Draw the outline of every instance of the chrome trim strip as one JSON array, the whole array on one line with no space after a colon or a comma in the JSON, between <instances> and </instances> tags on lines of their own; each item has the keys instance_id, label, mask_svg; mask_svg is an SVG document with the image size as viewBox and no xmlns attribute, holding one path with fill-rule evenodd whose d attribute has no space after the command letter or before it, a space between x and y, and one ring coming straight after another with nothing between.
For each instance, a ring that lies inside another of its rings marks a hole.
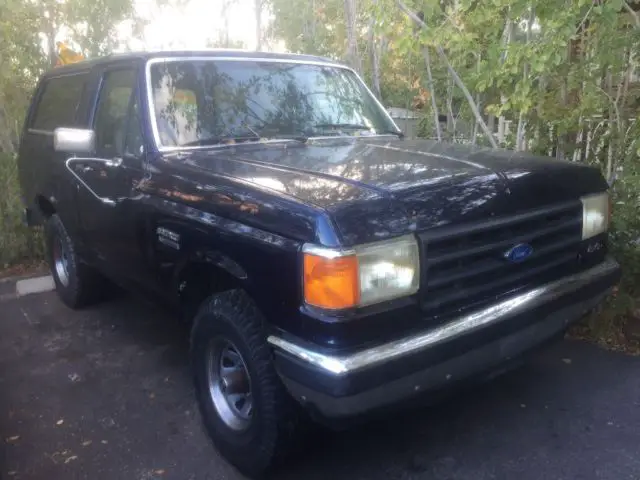
<instances>
[{"instance_id":1,"label":"chrome trim strip","mask_svg":"<svg viewBox=\"0 0 640 480\"><path fill-rule=\"evenodd\" d=\"M173 147L162 146L159 139L159 135L155 116L150 72L152 64L180 61L256 61L274 63L285 63L324 66L347 70L353 73L390 122L400 132L402 131L395 122L389 113L379 100L372 92L358 73L350 67L338 63L307 60L299 60L287 58L267 58L258 56L254 57L229 57L221 56L217 57L213 56L195 56L191 57L183 56L176 56L158 57L147 60L145 67L145 80L147 95L148 113L152 131L154 143L159 151L165 152L211 148L211 146ZM273 140L271 143L279 141L280 143L284 140ZM368 138L363 136L357 138ZM380 136L385 136L389 134L384 134ZM310 137L311 140L316 137Z\"/></svg>"},{"instance_id":2,"label":"chrome trim strip","mask_svg":"<svg viewBox=\"0 0 640 480\"><path fill-rule=\"evenodd\" d=\"M366 139L384 137L388 137L397 138L397 134L384 133L379 134L354 135L328 135L316 136L308 137L308 142L319 140L327 140L344 138L355 139Z\"/></svg>"},{"instance_id":3,"label":"chrome trim strip","mask_svg":"<svg viewBox=\"0 0 640 480\"><path fill-rule=\"evenodd\" d=\"M196 150L226 148L248 144L250 145L261 144L287 143L292 142L294 143L298 141L294 139L268 139L264 140L247 141L237 144L228 144L210 145L202 146L166 147L162 146L157 149L161 152L176 152Z\"/></svg>"},{"instance_id":4,"label":"chrome trim strip","mask_svg":"<svg viewBox=\"0 0 640 480\"><path fill-rule=\"evenodd\" d=\"M409 242L417 247L417 240L415 234L407 234L400 236L391 238L368 243L361 244L343 249L339 247L328 247L311 243L305 243L302 247L302 252L330 259L354 255L360 252L370 249L395 245L404 242Z\"/></svg>"},{"instance_id":5,"label":"chrome trim strip","mask_svg":"<svg viewBox=\"0 0 640 480\"><path fill-rule=\"evenodd\" d=\"M342 376L385 363L405 356L412 355L443 342L502 321L536 307L579 289L600 278L616 271L620 267L614 259L609 257L605 261L590 269L564 278L469 314L463 316L455 320L422 333L346 355L328 355L291 342L277 336L271 335L267 339L270 344L327 373L336 376Z\"/></svg>"},{"instance_id":6,"label":"chrome trim strip","mask_svg":"<svg viewBox=\"0 0 640 480\"><path fill-rule=\"evenodd\" d=\"M351 256L356 254L355 249L345 249L345 250L338 248L324 247L313 244L305 243L302 247L302 252L321 257L329 259L340 258L347 256Z\"/></svg>"}]
</instances>

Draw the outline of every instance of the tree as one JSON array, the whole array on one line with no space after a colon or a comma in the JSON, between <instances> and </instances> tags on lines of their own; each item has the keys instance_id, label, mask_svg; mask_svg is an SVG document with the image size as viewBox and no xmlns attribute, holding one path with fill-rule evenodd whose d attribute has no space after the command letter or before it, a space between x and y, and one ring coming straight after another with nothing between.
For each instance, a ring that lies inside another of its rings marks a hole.
<instances>
[{"instance_id":1,"label":"tree","mask_svg":"<svg viewBox=\"0 0 640 480\"><path fill-rule=\"evenodd\" d=\"M133 0L5 0L0 6L0 32L2 40L0 47L0 152L13 152L16 147L24 115L37 79L44 69L54 66L57 60L56 42L63 40L85 56L89 57L107 53L119 45L118 30L127 25L133 35L139 33L142 22L134 15Z\"/></svg>"},{"instance_id":2,"label":"tree","mask_svg":"<svg viewBox=\"0 0 640 480\"><path fill-rule=\"evenodd\" d=\"M32 89L45 63L39 43L38 32L23 26L35 24L38 20L38 13L32 4L18 0L6 0L0 7L0 89L0 152L13 153L16 148L24 114L28 105Z\"/></svg>"}]
</instances>

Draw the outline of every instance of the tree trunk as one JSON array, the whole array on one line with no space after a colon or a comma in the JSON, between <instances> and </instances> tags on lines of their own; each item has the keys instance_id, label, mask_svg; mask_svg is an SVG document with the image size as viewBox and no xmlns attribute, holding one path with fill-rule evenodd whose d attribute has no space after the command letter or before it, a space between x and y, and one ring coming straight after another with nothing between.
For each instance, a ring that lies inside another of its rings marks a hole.
<instances>
[{"instance_id":1,"label":"tree trunk","mask_svg":"<svg viewBox=\"0 0 640 480\"><path fill-rule=\"evenodd\" d=\"M0 153L7 153L11 154L15 153L15 147L12 139L11 130L9 124L10 118L7 114L6 110L2 104L0 104Z\"/></svg>"},{"instance_id":2,"label":"tree trunk","mask_svg":"<svg viewBox=\"0 0 640 480\"><path fill-rule=\"evenodd\" d=\"M516 138L516 151L522 151L526 150L525 140L526 122L523 111L520 110ZM527 22L526 39L526 44L530 44L532 27L535 16L535 11L533 6L530 6L529 18ZM525 62L524 68L523 79L524 83L528 81L529 73L529 64Z\"/></svg>"},{"instance_id":3,"label":"tree trunk","mask_svg":"<svg viewBox=\"0 0 640 480\"><path fill-rule=\"evenodd\" d=\"M454 87L455 87L453 79L451 75L449 75L447 81L447 97L446 101L447 115L447 136L450 141L455 137L456 123L456 119L453 110L453 101Z\"/></svg>"},{"instance_id":4,"label":"tree trunk","mask_svg":"<svg viewBox=\"0 0 640 480\"><path fill-rule=\"evenodd\" d=\"M371 52L372 58L372 69L373 83L374 91L378 98L381 99L381 86L380 75L379 54L377 50L375 43Z\"/></svg>"},{"instance_id":5,"label":"tree trunk","mask_svg":"<svg viewBox=\"0 0 640 480\"><path fill-rule=\"evenodd\" d=\"M625 107L628 90L630 77L634 67L632 62L633 58L631 50L626 56L627 63L617 88L616 96L611 109L610 118L610 122L615 122L615 128L611 127L612 131L610 139L607 163L607 180L611 186L615 179L617 167L616 160L620 160L625 155L626 124L625 117L621 110Z\"/></svg>"},{"instance_id":6,"label":"tree trunk","mask_svg":"<svg viewBox=\"0 0 640 480\"><path fill-rule=\"evenodd\" d=\"M472 133L472 142L471 140L472 145L476 145L477 141L478 125L478 123L479 122L475 121L473 126ZM476 55L477 59L477 63L476 68L477 73L481 72L480 71L481 61L481 56L482 55L478 54ZM475 101L478 106L479 110L480 108L481 102L480 97L480 93L476 93Z\"/></svg>"},{"instance_id":7,"label":"tree trunk","mask_svg":"<svg viewBox=\"0 0 640 480\"><path fill-rule=\"evenodd\" d=\"M501 58L501 65L505 62L507 55L508 48L512 38L513 34L513 23L511 19L507 17L503 34L503 52ZM498 122L498 140L500 144L504 144L505 138L506 120L504 115L500 115ZM504 105L507 101L506 96L501 93L500 98L501 104Z\"/></svg>"},{"instance_id":8,"label":"tree trunk","mask_svg":"<svg viewBox=\"0 0 640 480\"><path fill-rule=\"evenodd\" d=\"M47 40L48 48L48 59L49 63L53 68L56 64L58 59L55 38L55 34L52 26L45 34Z\"/></svg>"},{"instance_id":9,"label":"tree trunk","mask_svg":"<svg viewBox=\"0 0 640 480\"><path fill-rule=\"evenodd\" d=\"M228 11L230 4L229 0L223 0L221 8L221 16L223 20L224 30L219 36L220 42L224 47L228 48L230 44L229 29L229 24Z\"/></svg>"},{"instance_id":10,"label":"tree trunk","mask_svg":"<svg viewBox=\"0 0 640 480\"><path fill-rule=\"evenodd\" d=\"M314 41L316 34L316 7L315 0L311 0L310 2L311 10L311 35L310 39L312 41L308 43L310 43Z\"/></svg>"},{"instance_id":11,"label":"tree trunk","mask_svg":"<svg viewBox=\"0 0 640 480\"><path fill-rule=\"evenodd\" d=\"M47 44L47 56L49 65L53 67L56 65L58 59L57 55L56 40L56 21L58 18L58 6L56 2L51 2L45 1L40 4L39 12L39 16L41 20L41 30L44 34Z\"/></svg>"},{"instance_id":12,"label":"tree trunk","mask_svg":"<svg viewBox=\"0 0 640 480\"><path fill-rule=\"evenodd\" d=\"M351 67L359 73L361 72L361 64L357 49L356 17L356 0L344 0L347 32L347 39L348 43L347 48L347 53Z\"/></svg>"},{"instance_id":13,"label":"tree trunk","mask_svg":"<svg viewBox=\"0 0 640 480\"><path fill-rule=\"evenodd\" d=\"M427 78L429 93L431 99L433 116L434 120L434 127L436 132L437 140L442 142L442 134L440 126L439 117L439 112L435 95L434 86L431 68L431 64L430 55L428 47L423 48L423 54L425 62L427 73Z\"/></svg>"},{"instance_id":14,"label":"tree trunk","mask_svg":"<svg viewBox=\"0 0 640 480\"><path fill-rule=\"evenodd\" d=\"M371 61L373 91L377 98L381 99L380 77L379 58L375 40L375 17L373 14L369 26L368 39L370 59ZM375 5L375 0L374 1L374 7Z\"/></svg>"},{"instance_id":15,"label":"tree trunk","mask_svg":"<svg viewBox=\"0 0 640 480\"><path fill-rule=\"evenodd\" d=\"M262 48L262 28L261 30L262 22L261 20L262 16L262 0L255 0L254 4L255 6L255 20L256 26L255 24L256 42L256 51L260 51Z\"/></svg>"}]
</instances>

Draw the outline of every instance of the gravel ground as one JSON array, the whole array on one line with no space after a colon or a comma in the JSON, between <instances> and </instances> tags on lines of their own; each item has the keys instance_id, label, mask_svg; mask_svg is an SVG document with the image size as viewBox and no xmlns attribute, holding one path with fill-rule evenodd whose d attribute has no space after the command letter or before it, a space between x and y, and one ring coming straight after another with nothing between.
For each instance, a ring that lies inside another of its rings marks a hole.
<instances>
[{"instance_id":1,"label":"gravel ground","mask_svg":"<svg viewBox=\"0 0 640 480\"><path fill-rule=\"evenodd\" d=\"M52 292L0 302L0 479L89 479L93 480L192 479L237 479L242 478L219 457L202 432L193 399L187 362L187 331L152 307L125 297L79 313L66 309ZM413 411L340 433L323 433L310 440L305 454L297 457L274 476L281 479L435 479L440 480L527 479L640 479L640 359L607 352L585 343L565 341L549 348L519 370L451 398L432 408Z\"/></svg>"}]
</instances>

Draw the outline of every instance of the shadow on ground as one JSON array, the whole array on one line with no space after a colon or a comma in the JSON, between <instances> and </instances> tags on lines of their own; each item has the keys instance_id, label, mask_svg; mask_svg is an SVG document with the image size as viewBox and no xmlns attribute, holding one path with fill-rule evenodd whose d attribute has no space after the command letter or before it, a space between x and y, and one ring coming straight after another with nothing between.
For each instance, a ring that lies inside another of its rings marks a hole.
<instances>
[{"instance_id":1,"label":"shadow on ground","mask_svg":"<svg viewBox=\"0 0 640 480\"><path fill-rule=\"evenodd\" d=\"M0 479L236 479L241 477L220 458L204 436L193 400L187 356L187 331L156 308L124 297L85 311L71 312L60 304L53 293L0 303ZM283 479L508 479L640 479L640 361L577 342L563 342L544 351L524 367L494 381L452 397L434 407L413 410L340 433L321 432L308 439L306 449L273 476Z\"/></svg>"}]
</instances>

